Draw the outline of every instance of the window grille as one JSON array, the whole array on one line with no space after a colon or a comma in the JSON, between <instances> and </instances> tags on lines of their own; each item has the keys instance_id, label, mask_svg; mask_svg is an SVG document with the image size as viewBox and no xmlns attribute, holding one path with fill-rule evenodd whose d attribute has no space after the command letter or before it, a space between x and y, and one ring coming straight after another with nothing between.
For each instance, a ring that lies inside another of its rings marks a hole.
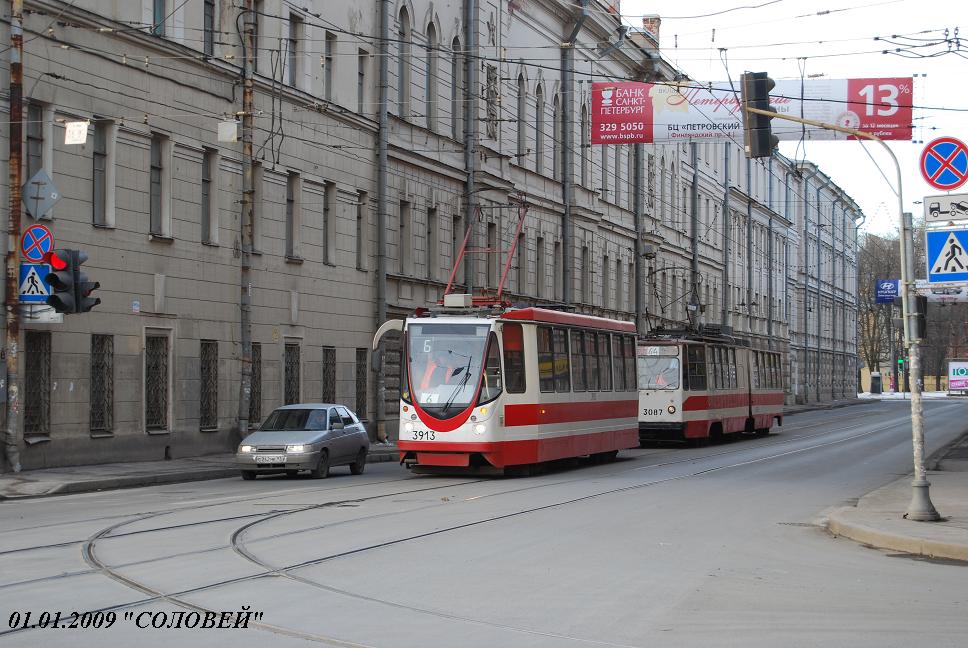
<instances>
[{"instance_id":1,"label":"window grille","mask_svg":"<svg viewBox=\"0 0 968 648\"><path fill-rule=\"evenodd\" d=\"M218 345L217 341L203 340L200 346L200 403L199 424L201 429L214 429L218 427Z\"/></svg>"},{"instance_id":2,"label":"window grille","mask_svg":"<svg viewBox=\"0 0 968 648\"><path fill-rule=\"evenodd\" d=\"M300 347L298 343L285 344L284 363L284 401L285 405L298 403L300 399Z\"/></svg>"},{"instance_id":3,"label":"window grille","mask_svg":"<svg viewBox=\"0 0 968 648\"><path fill-rule=\"evenodd\" d=\"M34 331L27 331L25 342L24 434L29 435L50 435L51 352L51 336L50 332Z\"/></svg>"},{"instance_id":4,"label":"window grille","mask_svg":"<svg viewBox=\"0 0 968 648\"><path fill-rule=\"evenodd\" d=\"M368 366L368 352L366 348L356 348L356 393L355 412L361 420L366 418L367 400Z\"/></svg>"},{"instance_id":5,"label":"window grille","mask_svg":"<svg viewBox=\"0 0 968 648\"><path fill-rule=\"evenodd\" d=\"M90 431L94 433L110 433L113 429L113 335L92 335L91 344Z\"/></svg>"},{"instance_id":6,"label":"window grille","mask_svg":"<svg viewBox=\"0 0 968 648\"><path fill-rule=\"evenodd\" d=\"M251 369L249 413L249 421L250 425L261 421L262 386L261 357L261 343L252 343L251 358Z\"/></svg>"},{"instance_id":7,"label":"window grille","mask_svg":"<svg viewBox=\"0 0 968 648\"><path fill-rule=\"evenodd\" d=\"M169 343L168 336L150 336L146 338L145 357L145 422L148 430L167 430L168 426Z\"/></svg>"},{"instance_id":8,"label":"window grille","mask_svg":"<svg viewBox=\"0 0 968 648\"><path fill-rule=\"evenodd\" d=\"M323 403L332 403L336 402L336 349L333 347L322 347L322 392L321 397Z\"/></svg>"}]
</instances>

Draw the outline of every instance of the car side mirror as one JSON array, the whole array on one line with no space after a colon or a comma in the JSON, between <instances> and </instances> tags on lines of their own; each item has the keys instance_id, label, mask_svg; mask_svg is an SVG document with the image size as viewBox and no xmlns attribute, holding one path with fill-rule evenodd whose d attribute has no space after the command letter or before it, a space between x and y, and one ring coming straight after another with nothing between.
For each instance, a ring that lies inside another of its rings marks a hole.
<instances>
[{"instance_id":1,"label":"car side mirror","mask_svg":"<svg viewBox=\"0 0 968 648\"><path fill-rule=\"evenodd\" d=\"M338 430L343 430L345 426L342 422L335 422L330 425L330 429L335 431Z\"/></svg>"}]
</instances>

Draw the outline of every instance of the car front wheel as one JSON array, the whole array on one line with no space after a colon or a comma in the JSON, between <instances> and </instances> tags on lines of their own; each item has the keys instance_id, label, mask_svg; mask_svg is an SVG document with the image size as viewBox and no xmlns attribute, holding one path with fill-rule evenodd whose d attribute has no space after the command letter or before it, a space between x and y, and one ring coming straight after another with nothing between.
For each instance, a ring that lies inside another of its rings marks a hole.
<instances>
[{"instance_id":1,"label":"car front wheel","mask_svg":"<svg viewBox=\"0 0 968 648\"><path fill-rule=\"evenodd\" d=\"M257 477L255 471L244 470L240 472L243 480L253 480Z\"/></svg>"},{"instance_id":2,"label":"car front wheel","mask_svg":"<svg viewBox=\"0 0 968 648\"><path fill-rule=\"evenodd\" d=\"M320 479L328 477L330 462L328 452L327 450L323 450L320 455L319 461L314 469L312 469L310 473L312 478L316 479Z\"/></svg>"}]
</instances>

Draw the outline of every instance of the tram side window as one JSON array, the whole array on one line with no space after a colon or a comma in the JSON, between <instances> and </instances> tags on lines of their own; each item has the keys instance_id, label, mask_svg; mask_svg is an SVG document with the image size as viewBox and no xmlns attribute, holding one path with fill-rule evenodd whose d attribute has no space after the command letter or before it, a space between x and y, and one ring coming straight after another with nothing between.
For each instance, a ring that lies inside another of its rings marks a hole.
<instances>
[{"instance_id":1,"label":"tram side window","mask_svg":"<svg viewBox=\"0 0 968 648\"><path fill-rule=\"evenodd\" d=\"M600 388L600 376L597 356L597 341L598 333L590 331L585 331L583 335L584 339L584 357L586 369L587 383L587 387L589 391L598 391Z\"/></svg>"},{"instance_id":2,"label":"tram side window","mask_svg":"<svg viewBox=\"0 0 968 648\"><path fill-rule=\"evenodd\" d=\"M584 349L583 332L578 330L571 330L571 358L572 380L573 390L577 392L582 391L586 391L586 378Z\"/></svg>"},{"instance_id":3,"label":"tram side window","mask_svg":"<svg viewBox=\"0 0 968 648\"><path fill-rule=\"evenodd\" d=\"M486 363L484 369L484 379L479 398L478 403L481 404L492 401L499 396L502 390L502 377L500 351L496 335L492 332L490 335L486 358Z\"/></svg>"},{"instance_id":4,"label":"tram side window","mask_svg":"<svg viewBox=\"0 0 968 648\"><path fill-rule=\"evenodd\" d=\"M751 387L755 389L760 387L759 374L759 368L761 356L760 352L754 350L752 353L750 372L751 378Z\"/></svg>"},{"instance_id":5,"label":"tram side window","mask_svg":"<svg viewBox=\"0 0 968 648\"><path fill-rule=\"evenodd\" d=\"M625 381L626 385L626 389L630 390L637 389L638 379L638 374L636 360L635 338L631 336L624 336Z\"/></svg>"},{"instance_id":6,"label":"tram side window","mask_svg":"<svg viewBox=\"0 0 968 648\"><path fill-rule=\"evenodd\" d=\"M726 369L723 356L723 350L720 346L713 349L714 353L716 372L716 386L718 389L722 389L726 387L725 374Z\"/></svg>"},{"instance_id":7,"label":"tram side window","mask_svg":"<svg viewBox=\"0 0 968 648\"><path fill-rule=\"evenodd\" d=\"M600 379L600 387L602 391L612 391L611 355L610 342L612 337L607 333L598 333L598 360Z\"/></svg>"},{"instance_id":8,"label":"tram side window","mask_svg":"<svg viewBox=\"0 0 968 648\"><path fill-rule=\"evenodd\" d=\"M565 329L555 328L552 334L554 365L555 391L560 392L571 392L570 377L570 371L567 332Z\"/></svg>"},{"instance_id":9,"label":"tram side window","mask_svg":"<svg viewBox=\"0 0 968 648\"><path fill-rule=\"evenodd\" d=\"M513 323L503 325L504 382L508 393L523 393L526 389L526 381L523 342L523 329L521 324Z\"/></svg>"},{"instance_id":10,"label":"tram side window","mask_svg":"<svg viewBox=\"0 0 968 648\"><path fill-rule=\"evenodd\" d=\"M537 329L537 343L539 378L539 387L541 392L555 392L555 362L552 344L552 330L550 327L540 326Z\"/></svg>"},{"instance_id":11,"label":"tram side window","mask_svg":"<svg viewBox=\"0 0 968 648\"><path fill-rule=\"evenodd\" d=\"M616 391L626 391L624 364L623 357L623 337L616 335L612 343L612 359L613 365L614 387Z\"/></svg>"},{"instance_id":12,"label":"tram side window","mask_svg":"<svg viewBox=\"0 0 968 648\"><path fill-rule=\"evenodd\" d=\"M706 376L705 347L700 345L687 345L688 380L689 388L693 390L703 391L707 389Z\"/></svg>"},{"instance_id":13,"label":"tram side window","mask_svg":"<svg viewBox=\"0 0 968 648\"><path fill-rule=\"evenodd\" d=\"M736 358L735 349L730 348L726 350L728 352L729 360L729 371L730 387L735 388L738 386L737 381L737 375Z\"/></svg>"}]
</instances>

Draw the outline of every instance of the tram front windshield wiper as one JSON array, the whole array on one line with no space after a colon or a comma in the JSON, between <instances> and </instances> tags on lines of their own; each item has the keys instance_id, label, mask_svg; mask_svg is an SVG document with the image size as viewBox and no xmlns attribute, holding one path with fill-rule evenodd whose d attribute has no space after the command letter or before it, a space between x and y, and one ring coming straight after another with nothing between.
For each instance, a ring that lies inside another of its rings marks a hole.
<instances>
[{"instance_id":1,"label":"tram front windshield wiper","mask_svg":"<svg viewBox=\"0 0 968 648\"><path fill-rule=\"evenodd\" d=\"M453 392L444 405L441 411L441 415L446 415L453 403L456 399L457 395L461 393L469 381L470 377L470 368L472 356L467 355L467 363L464 367L460 367L452 373L455 375L460 372L463 372L463 376Z\"/></svg>"}]
</instances>

